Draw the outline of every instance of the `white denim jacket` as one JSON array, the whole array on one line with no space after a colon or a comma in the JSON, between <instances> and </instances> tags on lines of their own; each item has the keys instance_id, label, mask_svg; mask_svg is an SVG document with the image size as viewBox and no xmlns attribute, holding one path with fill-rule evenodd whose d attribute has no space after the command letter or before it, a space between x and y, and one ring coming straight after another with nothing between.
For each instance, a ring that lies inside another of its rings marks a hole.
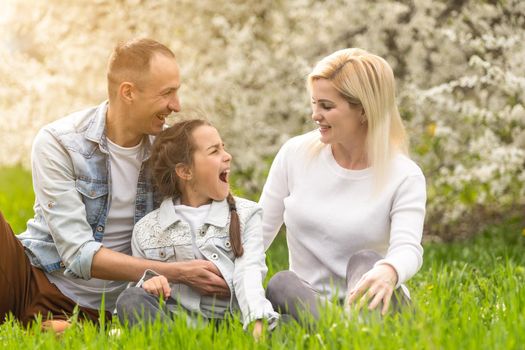
<instances>
[{"instance_id":1,"label":"white denim jacket","mask_svg":"<svg viewBox=\"0 0 525 350\"><path fill-rule=\"evenodd\" d=\"M266 299L262 283L267 271L262 235L262 210L255 202L235 197L240 222L241 238L245 254L235 259L229 238L230 211L226 201L213 201L207 217L195 240L197 247L204 257L216 265L230 288L231 296L228 307L232 310L238 305L242 315L242 321L245 329L250 322L259 319L267 319L271 329L279 317L278 313L274 311L270 302ZM192 235L190 227L177 213L172 199L165 199L157 210L152 211L137 223L133 231L132 244L133 255L148 259L169 262L195 260L192 242ZM200 305L201 295L185 284L171 284L171 297L189 311L201 313ZM137 286L156 274L148 269Z\"/></svg>"},{"instance_id":2,"label":"white denim jacket","mask_svg":"<svg viewBox=\"0 0 525 350\"><path fill-rule=\"evenodd\" d=\"M26 231L17 237L24 246L31 263L49 273L59 270L64 270L64 275L74 278L91 279L92 261L95 254L101 247L112 196L111 175L106 133L106 116L109 102L105 101L98 106L73 113L42 128L35 138L32 151L32 172L35 195L34 218L28 221ZM142 165L137 185L134 222L138 222L145 214L157 207L159 202L153 193L148 168L144 166L149 157L153 136L144 137L144 147L141 156Z\"/></svg>"}]
</instances>

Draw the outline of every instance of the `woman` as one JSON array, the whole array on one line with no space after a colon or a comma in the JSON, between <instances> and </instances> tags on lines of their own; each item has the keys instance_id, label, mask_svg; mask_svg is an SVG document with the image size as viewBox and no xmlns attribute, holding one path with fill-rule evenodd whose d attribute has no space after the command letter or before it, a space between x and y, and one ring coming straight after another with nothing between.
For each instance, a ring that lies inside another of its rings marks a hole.
<instances>
[{"instance_id":1,"label":"woman","mask_svg":"<svg viewBox=\"0 0 525 350\"><path fill-rule=\"evenodd\" d=\"M367 303L370 310L380 307L382 315L386 313L392 300L396 304L409 299L408 291L403 284L421 268L423 251L421 241L425 210L426 195L424 175L418 166L408 158L405 131L395 101L395 82L392 70L384 59L360 49L352 48L338 51L322 59L307 77L312 107L312 118L318 129L287 141L278 153L273 163L260 200L263 211L263 229L266 248L271 244L283 222L286 226L291 271L282 271L273 276L268 285L267 295L273 306L298 318L301 311L309 311L316 320L319 316L318 301L334 298L348 306ZM400 293L393 292L400 287Z\"/></svg>"}]
</instances>

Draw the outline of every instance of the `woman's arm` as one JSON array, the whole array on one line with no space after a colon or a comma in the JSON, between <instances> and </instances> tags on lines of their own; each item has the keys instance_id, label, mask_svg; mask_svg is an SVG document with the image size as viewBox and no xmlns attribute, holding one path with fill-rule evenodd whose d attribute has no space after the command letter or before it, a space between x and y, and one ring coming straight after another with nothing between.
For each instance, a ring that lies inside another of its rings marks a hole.
<instances>
[{"instance_id":1,"label":"woman's arm","mask_svg":"<svg viewBox=\"0 0 525 350\"><path fill-rule=\"evenodd\" d=\"M265 184L260 198L259 203L263 211L262 225L264 246L265 250L271 245L283 223L284 205L284 199L289 195L288 176L286 160L287 158L287 147L286 143L277 154L272 164Z\"/></svg>"},{"instance_id":2,"label":"woman's arm","mask_svg":"<svg viewBox=\"0 0 525 350\"><path fill-rule=\"evenodd\" d=\"M352 304L358 301L360 306L370 301L368 309L374 309L383 301L382 314L387 312L394 289L414 275L420 269L422 262L423 249L421 243L425 213L426 193L425 179L422 174L406 177L397 190L393 199L392 209L390 213L391 227L389 247L386 257L378 261L371 270L364 274L353 290L349 291L347 303Z\"/></svg>"},{"instance_id":3,"label":"woman's arm","mask_svg":"<svg viewBox=\"0 0 525 350\"><path fill-rule=\"evenodd\" d=\"M421 268L423 260L423 248L421 244L425 214L426 196L426 186L423 174L420 174L407 177L398 188L395 194L390 215L391 222L389 248L385 257L374 265L389 264L397 271L397 280L396 287L405 282L409 279Z\"/></svg>"}]
</instances>

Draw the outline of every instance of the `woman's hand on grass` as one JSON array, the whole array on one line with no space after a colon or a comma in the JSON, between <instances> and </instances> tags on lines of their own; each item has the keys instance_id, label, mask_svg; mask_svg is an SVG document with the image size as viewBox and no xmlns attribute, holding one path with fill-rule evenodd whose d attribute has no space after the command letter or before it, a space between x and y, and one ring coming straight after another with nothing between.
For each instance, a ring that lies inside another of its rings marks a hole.
<instances>
[{"instance_id":1,"label":"woman's hand on grass","mask_svg":"<svg viewBox=\"0 0 525 350\"><path fill-rule=\"evenodd\" d=\"M155 276L147 280L142 284L142 288L151 294L158 296L162 296L163 298L167 298L170 296L171 290L168 280L165 276L159 275L160 276Z\"/></svg>"},{"instance_id":2,"label":"woman's hand on grass","mask_svg":"<svg viewBox=\"0 0 525 350\"><path fill-rule=\"evenodd\" d=\"M362 276L354 288L350 291L347 299L349 304L352 305L357 301L359 308L369 302L368 309L371 310L375 309L382 301L383 303L381 314L386 315L398 278L397 273L391 265L387 264L381 264L376 266Z\"/></svg>"}]
</instances>

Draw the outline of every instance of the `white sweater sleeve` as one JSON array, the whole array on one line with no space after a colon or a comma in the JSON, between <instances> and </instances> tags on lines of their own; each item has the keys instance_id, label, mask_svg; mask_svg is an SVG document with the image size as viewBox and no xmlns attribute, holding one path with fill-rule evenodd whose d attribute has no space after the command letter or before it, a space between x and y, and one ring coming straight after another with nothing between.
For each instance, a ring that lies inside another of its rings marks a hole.
<instances>
[{"instance_id":1,"label":"white sweater sleeve","mask_svg":"<svg viewBox=\"0 0 525 350\"><path fill-rule=\"evenodd\" d=\"M390 214L391 223L389 247L385 258L377 262L376 265L387 263L394 267L398 275L398 279L397 286L411 278L421 267L423 259L423 248L421 244L425 213L426 193L425 177L421 174L407 177L399 186L394 196L392 207Z\"/></svg>"},{"instance_id":2,"label":"white sweater sleeve","mask_svg":"<svg viewBox=\"0 0 525 350\"><path fill-rule=\"evenodd\" d=\"M277 154L271 166L267 180L265 184L260 198L259 203L263 210L263 238L265 250L267 250L276 236L283 223L284 205L284 200L289 194L288 173L287 156L289 148L287 142L280 150Z\"/></svg>"}]
</instances>

